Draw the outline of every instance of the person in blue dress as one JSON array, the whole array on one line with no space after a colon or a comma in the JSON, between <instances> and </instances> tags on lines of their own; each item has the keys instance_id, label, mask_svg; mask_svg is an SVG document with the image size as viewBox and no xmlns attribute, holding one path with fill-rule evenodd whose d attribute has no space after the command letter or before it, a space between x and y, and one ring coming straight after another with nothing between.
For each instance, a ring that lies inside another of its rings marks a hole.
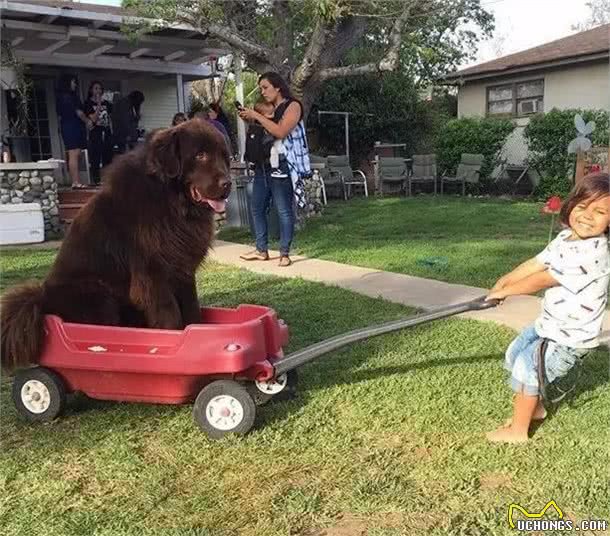
<instances>
[{"instance_id":1,"label":"person in blue dress","mask_svg":"<svg viewBox=\"0 0 610 536\"><path fill-rule=\"evenodd\" d=\"M86 186L81 184L79 170L80 151L87 148L87 129L91 129L93 125L91 120L84 114L84 108L78 93L78 81L76 76L71 74L64 74L60 79L58 87L56 108L60 119L60 129L68 161L68 169L72 182L72 188L85 188Z\"/></svg>"}]
</instances>

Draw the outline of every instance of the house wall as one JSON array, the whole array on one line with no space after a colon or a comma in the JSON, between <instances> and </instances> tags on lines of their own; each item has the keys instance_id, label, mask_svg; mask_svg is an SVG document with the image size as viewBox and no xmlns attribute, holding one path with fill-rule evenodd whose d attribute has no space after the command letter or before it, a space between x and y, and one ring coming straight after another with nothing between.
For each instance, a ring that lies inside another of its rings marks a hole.
<instances>
[{"instance_id":1,"label":"house wall","mask_svg":"<svg viewBox=\"0 0 610 536\"><path fill-rule=\"evenodd\" d=\"M175 77L159 79L156 79L149 75L143 78L131 78L123 82L122 89L122 93L125 95L134 90L140 90L144 94L145 100L141 108L141 117L140 126L148 132L157 128L164 128L170 126L174 115L178 110L178 104L177 85Z\"/></svg>"},{"instance_id":2,"label":"house wall","mask_svg":"<svg viewBox=\"0 0 610 536\"><path fill-rule=\"evenodd\" d=\"M610 67L607 62L593 65L574 67L570 69L551 71L545 74L545 89L544 102L545 112L555 107L561 109L575 108L602 109L610 110Z\"/></svg>"},{"instance_id":3,"label":"house wall","mask_svg":"<svg viewBox=\"0 0 610 536\"><path fill-rule=\"evenodd\" d=\"M486 92L488 87L507 83L544 78L544 110L548 111L555 107L560 109L577 108L589 108L610 110L610 65L607 61L593 64L576 66L570 66L518 76L500 77L481 81L469 82L459 88L458 93L458 117L484 116L486 112Z\"/></svg>"},{"instance_id":4,"label":"house wall","mask_svg":"<svg viewBox=\"0 0 610 536\"><path fill-rule=\"evenodd\" d=\"M486 113L487 88L500 84L544 78L544 111L549 111L553 108L566 109L573 108L610 109L610 65L605 62L595 64L565 67L559 69L530 73L526 75L505 77L467 83L458 89L458 117L484 117ZM501 157L509 164L520 165L526 160L528 150L524 136L524 129L529 121L529 117L518 117L514 119L516 127L505 143Z\"/></svg>"},{"instance_id":5,"label":"house wall","mask_svg":"<svg viewBox=\"0 0 610 536\"><path fill-rule=\"evenodd\" d=\"M485 115L486 97L486 84L480 83L468 83L458 89L458 117L482 117Z\"/></svg>"}]
</instances>

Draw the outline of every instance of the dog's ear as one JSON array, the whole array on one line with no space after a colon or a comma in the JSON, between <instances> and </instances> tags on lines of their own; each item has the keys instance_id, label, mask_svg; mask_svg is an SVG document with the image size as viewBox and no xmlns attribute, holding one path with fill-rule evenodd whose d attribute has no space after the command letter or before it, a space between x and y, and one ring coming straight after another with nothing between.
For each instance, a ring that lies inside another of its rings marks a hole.
<instances>
[{"instance_id":1,"label":"dog's ear","mask_svg":"<svg viewBox=\"0 0 610 536\"><path fill-rule=\"evenodd\" d=\"M148 154L149 152L148 167L148 172L166 179L172 179L182 174L182 160L180 152L180 137L178 129L174 128L163 129L152 135L149 145Z\"/></svg>"}]
</instances>

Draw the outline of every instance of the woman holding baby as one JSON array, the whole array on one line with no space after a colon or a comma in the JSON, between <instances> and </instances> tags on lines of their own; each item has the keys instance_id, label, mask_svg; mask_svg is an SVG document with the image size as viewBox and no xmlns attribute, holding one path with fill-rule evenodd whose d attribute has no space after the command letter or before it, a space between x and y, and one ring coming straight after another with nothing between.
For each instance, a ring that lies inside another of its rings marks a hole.
<instances>
[{"instance_id":1,"label":"woman holding baby","mask_svg":"<svg viewBox=\"0 0 610 536\"><path fill-rule=\"evenodd\" d=\"M258 83L263 101L253 109L242 108L239 113L241 118L248 121L256 121L275 139L275 143L269 145L268 153L262 161L255 163L255 175L253 187L252 208L256 238L256 249L240 258L247 260L269 260L267 212L272 199L278 212L280 232L280 266L285 267L292 265L289 253L294 234L295 218L295 205L300 208L306 207L302 180L310 174L309 155L303 120L303 108L301 103L292 97L289 87L279 73L267 72L260 76Z\"/></svg>"}]
</instances>

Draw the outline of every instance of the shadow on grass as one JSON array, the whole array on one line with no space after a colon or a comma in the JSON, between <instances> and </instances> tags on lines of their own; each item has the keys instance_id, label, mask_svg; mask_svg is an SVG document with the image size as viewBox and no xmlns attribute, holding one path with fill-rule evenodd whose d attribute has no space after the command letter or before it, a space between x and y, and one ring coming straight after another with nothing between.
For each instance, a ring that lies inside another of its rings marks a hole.
<instances>
[{"instance_id":1,"label":"shadow on grass","mask_svg":"<svg viewBox=\"0 0 610 536\"><path fill-rule=\"evenodd\" d=\"M43 434L46 449L61 450L67 446L67 436L71 436L71 429L87 436L87 441L99 441L121 430L130 431L135 421L152 430L161 422L173 417L184 418L185 410L189 416L193 405L175 406L127 403L93 400L81 394L74 394L71 399L62 418L49 425L55 428L56 433L48 434L43 425L28 424L21 421L15 425L16 432L23 431L29 436ZM409 364L360 370L350 373L349 369L366 363L366 357L350 361L347 369L345 361L340 361L342 371L338 374L321 374L309 376L309 387L299 386L295 398L273 400L266 406L258 407L254 430L269 426L281 426L307 404L313 392L340 385L353 385L385 377L457 365L469 365L501 361L502 355L492 354L457 358L437 359ZM558 406L550 409L547 422L553 419L555 413L565 406L579 408L594 403L596 398L594 391L608 383L608 358L603 351L597 351L591 357L575 391ZM18 437L4 437L4 453L23 447L23 439ZM107 428L99 426L99 418L105 418L108 422ZM542 423L536 423L532 429L534 435ZM326 362L327 367L336 367L338 363ZM339 361L341 356L336 355L332 358Z\"/></svg>"},{"instance_id":2,"label":"shadow on grass","mask_svg":"<svg viewBox=\"0 0 610 536\"><path fill-rule=\"evenodd\" d=\"M493 354L491 355L479 355L463 358L436 359L404 365L361 370L348 374L326 374L318 375L308 390L299 389L296 396L284 410L276 411L265 418L265 425L280 423L289 417L291 413L307 403L308 393L338 385L354 385L389 376L406 374L418 371L423 371L448 366L477 364L503 360L503 355ZM546 420L542 422L534 422L532 426L533 435L543 423L551 421L557 412L565 407L580 408L592 404L597 397L594 392L610 383L610 358L607 351L602 348L592 353L586 362L574 390L558 403L553 404L545 403L549 411ZM352 360L349 364L352 369L366 362L366 357L356 362Z\"/></svg>"}]
</instances>

